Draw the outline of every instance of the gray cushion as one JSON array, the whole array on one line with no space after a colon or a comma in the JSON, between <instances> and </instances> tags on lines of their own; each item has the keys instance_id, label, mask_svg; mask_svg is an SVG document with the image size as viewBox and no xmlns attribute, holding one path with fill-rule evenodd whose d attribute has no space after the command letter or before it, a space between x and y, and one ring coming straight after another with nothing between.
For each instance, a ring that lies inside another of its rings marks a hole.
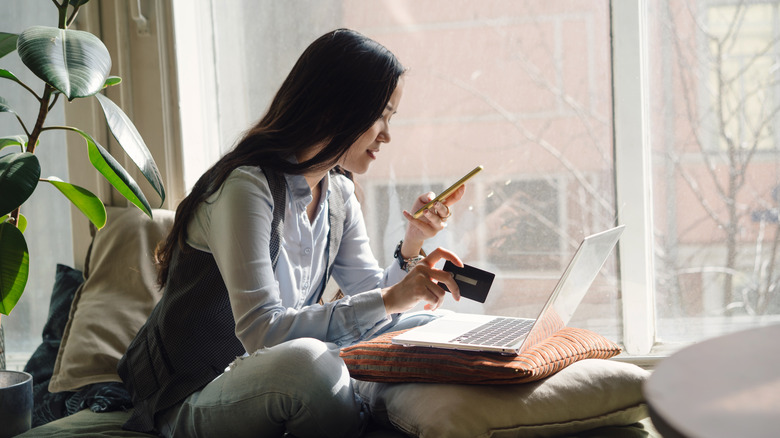
<instances>
[{"instance_id":1,"label":"gray cushion","mask_svg":"<svg viewBox=\"0 0 780 438\"><path fill-rule=\"evenodd\" d=\"M635 365L603 359L587 359L572 364L550 377L536 382L514 385L478 385L419 383L394 384L358 381L358 390L369 403L375 421L390 427L395 427L411 436L420 437L540 437L573 434L596 428L631 425L649 416L640 387L650 373Z\"/></svg>"}]
</instances>

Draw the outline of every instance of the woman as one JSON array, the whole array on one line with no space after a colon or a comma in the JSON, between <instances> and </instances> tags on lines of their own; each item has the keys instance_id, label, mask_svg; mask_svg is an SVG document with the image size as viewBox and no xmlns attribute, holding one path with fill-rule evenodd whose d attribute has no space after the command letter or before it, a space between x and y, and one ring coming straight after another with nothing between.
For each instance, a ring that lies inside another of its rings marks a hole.
<instances>
[{"instance_id":1,"label":"woman","mask_svg":"<svg viewBox=\"0 0 780 438\"><path fill-rule=\"evenodd\" d=\"M419 256L423 242L445 227L450 205L463 197L463 188L416 220L405 210L409 225L396 251L397 262L381 270L371 252L359 204L354 195L354 184L342 174L364 173L390 139L389 122L401 102L404 68L386 48L356 32L340 28L319 38L306 49L280 88L267 113L232 150L206 171L177 209L173 230L158 250L160 283L165 293L121 360L118 371L133 396L134 413L125 428L171 436L279 436L286 432L296 436L359 436L369 418L338 354L339 348L399 327L400 314L424 300L428 309L435 309L444 301L444 291L436 282L444 282L459 300L458 286L449 274L432 267L442 257L461 265L456 255L439 248L426 257ZM331 273L346 296L331 303L317 304ZM415 201L415 210L431 199L430 192Z\"/></svg>"}]
</instances>

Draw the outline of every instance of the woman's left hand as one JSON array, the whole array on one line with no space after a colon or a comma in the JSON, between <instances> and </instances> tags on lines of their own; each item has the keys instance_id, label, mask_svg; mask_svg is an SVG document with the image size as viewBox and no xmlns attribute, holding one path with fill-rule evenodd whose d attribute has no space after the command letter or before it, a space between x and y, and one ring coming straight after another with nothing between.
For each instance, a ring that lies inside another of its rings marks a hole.
<instances>
[{"instance_id":1,"label":"woman's left hand","mask_svg":"<svg viewBox=\"0 0 780 438\"><path fill-rule=\"evenodd\" d=\"M410 222L404 240L404 247L407 243L415 245L419 243L420 248L424 241L434 236L446 227L448 219L452 216L452 211L450 207L460 200L463 196L465 192L465 185L462 186L441 202L437 202L423 213L419 218L415 219L409 211L403 210L404 217ZM435 197L433 193L428 193L421 196L416 200L412 211L416 211Z\"/></svg>"}]
</instances>

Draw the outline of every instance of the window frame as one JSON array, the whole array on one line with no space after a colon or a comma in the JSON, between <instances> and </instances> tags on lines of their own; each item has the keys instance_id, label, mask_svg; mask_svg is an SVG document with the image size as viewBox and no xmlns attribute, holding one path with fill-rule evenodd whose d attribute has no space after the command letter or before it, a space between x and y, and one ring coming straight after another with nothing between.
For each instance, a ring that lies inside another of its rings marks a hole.
<instances>
[{"instance_id":1,"label":"window frame","mask_svg":"<svg viewBox=\"0 0 780 438\"><path fill-rule=\"evenodd\" d=\"M625 351L628 355L641 356L650 355L656 339L653 218L649 97L647 1L610 1L611 15L613 80L613 117L617 215L618 222L628 225L618 244L618 262L620 269L620 286L623 310L623 338Z\"/></svg>"}]
</instances>

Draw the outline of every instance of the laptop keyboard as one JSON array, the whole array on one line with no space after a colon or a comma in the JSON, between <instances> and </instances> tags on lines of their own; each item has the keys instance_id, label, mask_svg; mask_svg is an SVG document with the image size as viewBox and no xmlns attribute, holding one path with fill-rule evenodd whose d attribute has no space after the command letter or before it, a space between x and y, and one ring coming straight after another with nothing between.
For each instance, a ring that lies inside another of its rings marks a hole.
<instances>
[{"instance_id":1,"label":"laptop keyboard","mask_svg":"<svg viewBox=\"0 0 780 438\"><path fill-rule=\"evenodd\" d=\"M453 339L451 342L472 345L482 345L504 347L510 346L518 341L517 340L527 334L534 322L534 319L526 319L504 318L499 317L492 320Z\"/></svg>"}]
</instances>

